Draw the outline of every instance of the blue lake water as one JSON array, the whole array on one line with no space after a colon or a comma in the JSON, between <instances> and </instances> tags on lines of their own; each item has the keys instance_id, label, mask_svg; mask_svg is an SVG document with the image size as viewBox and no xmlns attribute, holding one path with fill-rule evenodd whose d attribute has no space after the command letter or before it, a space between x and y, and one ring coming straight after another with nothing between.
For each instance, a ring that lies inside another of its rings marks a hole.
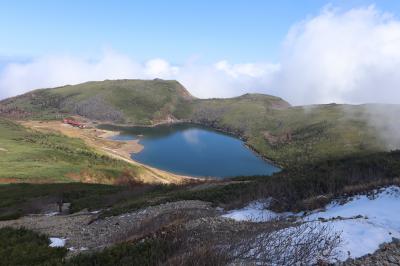
<instances>
[{"instance_id":1,"label":"blue lake water","mask_svg":"<svg viewBox=\"0 0 400 266\"><path fill-rule=\"evenodd\" d=\"M226 134L201 126L190 124L177 124L175 125L164 125L150 128L146 127L138 127L124 128L118 136L112 138L116 140L126 140L139 139L144 148L140 153L132 154L132 159L150 166L171 172L184 175L210 177L223 178L236 176L269 175L280 170L279 168L267 162L255 153L246 147L241 140Z\"/></svg>"}]
</instances>

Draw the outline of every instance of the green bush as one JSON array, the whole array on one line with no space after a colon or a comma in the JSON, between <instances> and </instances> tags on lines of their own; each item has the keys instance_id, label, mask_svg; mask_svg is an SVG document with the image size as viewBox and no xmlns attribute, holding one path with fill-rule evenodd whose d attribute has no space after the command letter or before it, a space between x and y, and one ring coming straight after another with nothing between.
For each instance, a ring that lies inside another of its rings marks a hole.
<instances>
[{"instance_id":1,"label":"green bush","mask_svg":"<svg viewBox=\"0 0 400 266\"><path fill-rule=\"evenodd\" d=\"M141 266L159 265L166 260L168 256L174 252L174 248L168 240L160 239L151 239L136 244L128 243L122 243L106 249L102 251L89 254L82 254L75 257L66 262L66 265L70 266L74 265L87 266L93 266L97 265L108 266L120 265Z\"/></svg>"},{"instance_id":2,"label":"green bush","mask_svg":"<svg viewBox=\"0 0 400 266\"><path fill-rule=\"evenodd\" d=\"M0 265L17 265L21 266L26 265L61 265L63 259L67 252L66 248L55 248L49 247L50 241L45 235L41 235L23 228L17 229L7 227L0 229Z\"/></svg>"}]
</instances>

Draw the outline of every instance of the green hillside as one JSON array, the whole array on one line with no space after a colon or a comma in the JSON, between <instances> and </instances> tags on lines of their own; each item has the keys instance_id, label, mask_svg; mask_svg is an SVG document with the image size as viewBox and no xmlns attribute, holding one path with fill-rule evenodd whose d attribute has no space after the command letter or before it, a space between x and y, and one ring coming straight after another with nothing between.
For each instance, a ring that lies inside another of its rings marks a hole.
<instances>
[{"instance_id":1,"label":"green hillside","mask_svg":"<svg viewBox=\"0 0 400 266\"><path fill-rule=\"evenodd\" d=\"M308 108L302 107L272 108L270 104L263 104L259 101L251 101L240 97L226 100L204 100L196 102L191 120L227 131L239 136L246 140L247 144L266 157L284 166L295 163L299 163L340 157L356 153L367 153L386 149L386 145L380 137L376 129L370 126L365 116L367 110L365 106L333 105L319 105ZM396 108L399 115L400 108Z\"/></svg>"},{"instance_id":2,"label":"green hillside","mask_svg":"<svg viewBox=\"0 0 400 266\"><path fill-rule=\"evenodd\" d=\"M73 177L87 177L92 182L113 184L116 178L130 173L133 177L140 171L139 167L114 159L98 153L86 146L82 140L75 138L69 138L65 136L56 134L47 134L29 130L11 121L0 118L0 177L1 183L16 182L61 182L82 181Z\"/></svg>"},{"instance_id":3,"label":"green hillside","mask_svg":"<svg viewBox=\"0 0 400 266\"><path fill-rule=\"evenodd\" d=\"M388 150L388 144L378 131L385 130L384 126L380 128L371 127L368 117L372 113L378 113L383 110L389 110L392 115L400 114L399 106L380 105L378 109L370 105L340 105L334 104L293 107L281 98L260 94L248 94L238 97L226 99L195 99L178 81L157 80L124 80L89 82L77 85L38 90L0 102L0 113L8 117L31 119L58 119L63 116L77 114L88 118L110 123L133 125L149 125L161 122L181 120L203 124L229 132L246 140L247 144L264 156L283 166L291 164L342 157L347 155Z\"/></svg>"},{"instance_id":4,"label":"green hillside","mask_svg":"<svg viewBox=\"0 0 400 266\"><path fill-rule=\"evenodd\" d=\"M52 89L42 89L33 91L23 95L0 102L0 110L3 109L3 113L10 112L14 115L39 119L53 119L58 118L62 115L77 114L92 119L121 123L150 124L155 121L163 120L176 113L181 113L186 103L191 101L192 97L181 84L175 81L157 80L109 80L98 82L89 82L72 86L65 86Z\"/></svg>"}]
</instances>

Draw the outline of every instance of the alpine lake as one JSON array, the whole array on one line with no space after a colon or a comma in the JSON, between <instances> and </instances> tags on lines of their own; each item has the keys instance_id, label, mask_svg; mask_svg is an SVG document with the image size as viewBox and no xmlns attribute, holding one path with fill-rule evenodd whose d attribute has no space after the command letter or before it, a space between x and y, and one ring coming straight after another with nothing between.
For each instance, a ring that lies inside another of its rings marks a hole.
<instances>
[{"instance_id":1,"label":"alpine lake","mask_svg":"<svg viewBox=\"0 0 400 266\"><path fill-rule=\"evenodd\" d=\"M136 161L163 170L178 174L199 177L226 178L230 177L241 176L270 175L281 170L279 168L268 162L247 147L242 140L228 134L206 127L194 124L181 124L161 125L153 127L123 127L123 128L105 125L100 126L100 128L111 130L118 130L120 134L112 137L112 139L122 141L139 139L139 144L143 145L144 149L138 153L132 153L131 158Z\"/></svg>"}]
</instances>

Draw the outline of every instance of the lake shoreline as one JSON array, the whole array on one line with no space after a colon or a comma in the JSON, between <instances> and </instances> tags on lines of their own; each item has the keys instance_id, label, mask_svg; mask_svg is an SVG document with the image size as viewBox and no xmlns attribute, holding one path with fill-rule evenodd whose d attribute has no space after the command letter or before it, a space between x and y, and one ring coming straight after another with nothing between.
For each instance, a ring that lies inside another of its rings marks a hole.
<instances>
[{"instance_id":1,"label":"lake shoreline","mask_svg":"<svg viewBox=\"0 0 400 266\"><path fill-rule=\"evenodd\" d=\"M238 139L242 141L244 146L253 152L257 156L261 158L266 162L282 170L284 167L278 163L271 159L261 154L258 150L248 143L246 138L245 138L240 134L226 128L218 127L213 124L209 123L203 123L191 120L179 120L171 120L158 122L150 125L126 124L118 124L110 122L110 123L99 124L99 126L110 126L123 129L127 129L136 127L137 128L155 128L159 126L170 126L182 124L191 124L211 129L215 131L220 132ZM115 130L119 132L121 130Z\"/></svg>"},{"instance_id":2,"label":"lake shoreline","mask_svg":"<svg viewBox=\"0 0 400 266\"><path fill-rule=\"evenodd\" d=\"M119 134L124 135L121 139L113 138L113 140L125 142L130 141L129 138L133 139L137 142L142 140L138 136L144 135L146 140L143 144L145 146L150 145L148 154L139 154L138 158L133 151L131 155L132 160L138 161L144 164L170 172L183 175L182 174L198 177L210 176L214 179L229 178L237 176L270 175L282 169L275 163L263 156L241 137L234 133L221 128L211 127L202 123L191 121L183 120L171 122L159 123L156 125L143 125L99 124L98 128L115 132L114 136ZM188 167L177 162L184 162L189 155L198 153L190 150L193 149L193 142L188 146L185 142L176 142L176 138L183 138L175 133L183 134L186 140L186 133L193 129L191 128L209 133L201 133L202 138L201 141L202 145L208 145L204 155L208 158L215 158L208 162L204 162L204 159L193 157L196 162L198 168L192 170ZM183 157L179 158L183 154L178 149L175 154L171 153L171 141L168 136L174 133L176 143L172 144L176 147L182 147L185 151ZM221 144L228 145L227 148L231 146L233 150L229 154L219 151L219 143L211 140L215 138L213 134L218 137ZM229 163L226 162L231 159L237 167L228 167ZM153 137L157 137L158 141L156 146L151 142ZM169 158L170 156L177 157L174 159L171 158L166 161L159 158ZM241 161L237 161L239 156L245 156ZM206 144L209 138L212 144ZM211 152L211 157L207 156L207 152ZM233 144L228 140L232 138ZM227 143L224 138L228 138ZM162 139L161 143L158 139Z\"/></svg>"},{"instance_id":3,"label":"lake shoreline","mask_svg":"<svg viewBox=\"0 0 400 266\"><path fill-rule=\"evenodd\" d=\"M122 133L119 131L102 130L106 132L99 137L112 141L115 141L123 144L119 150L120 152L128 154L130 156L131 154L135 154L140 152L144 149L144 145L143 145L139 143L140 139L132 140L122 140L114 139L113 137L120 135Z\"/></svg>"}]
</instances>

